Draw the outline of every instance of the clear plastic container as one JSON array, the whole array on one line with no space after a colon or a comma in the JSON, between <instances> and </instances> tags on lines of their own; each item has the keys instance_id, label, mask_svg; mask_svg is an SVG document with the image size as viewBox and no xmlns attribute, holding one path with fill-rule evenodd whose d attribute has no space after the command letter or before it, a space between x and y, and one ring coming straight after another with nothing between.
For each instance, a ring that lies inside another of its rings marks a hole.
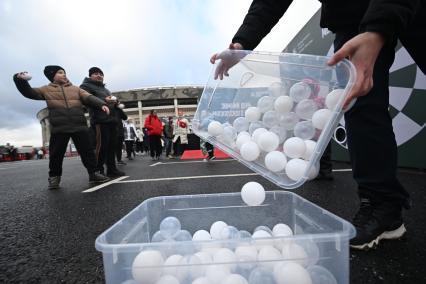
<instances>
[{"instance_id":1,"label":"clear plastic container","mask_svg":"<svg viewBox=\"0 0 426 284\"><path fill-rule=\"evenodd\" d=\"M193 122L193 130L197 135L279 186L288 189L295 189L308 180L314 178L318 172L320 158L331 138L334 130L343 115L342 108L345 98L352 87L355 77L355 69L349 61L345 60L334 66L327 66L328 57L294 54L250 52L246 51L229 51L222 56L234 65L229 71L229 76L224 76L223 80L215 79L215 69L220 68L220 59L213 67L212 72L201 97ZM256 145L242 146L248 142L246 138L239 138L245 130ZM272 153L272 151L285 153L287 163L282 162L282 154ZM263 133L259 130L253 135L256 128L264 128ZM310 150L303 151L303 145ZM301 139L289 139L296 137ZM278 147L276 143L278 136Z\"/></svg>"},{"instance_id":2,"label":"clear plastic container","mask_svg":"<svg viewBox=\"0 0 426 284\"><path fill-rule=\"evenodd\" d=\"M259 276L262 280L262 284L267 284L267 278L287 277L279 274L285 265L296 266L295 272L307 275L313 283L349 283L349 239L355 235L355 230L351 224L291 192L279 191L267 191L264 203L259 206L248 206L243 202L239 193L158 197L146 200L96 239L96 249L102 252L104 265L106 283L134 283L147 284L176 282L157 282L162 276L169 275L177 278L180 284L191 284L196 278L207 277L220 283L227 283L221 274L239 274L247 280ZM293 235L255 238L242 234L238 237L225 239L197 241L188 240L184 241L170 240L151 242L163 219L171 216L176 217L180 222L182 230L187 230L192 235L199 230L209 231L212 224L220 220L240 231L244 230L252 234L260 226L267 226L272 230L277 223L287 224L293 230ZM174 254L175 261L163 263ZM317 282L324 278L330 282ZM251 279L248 283L258 283ZM200 251L204 252L201 258Z\"/></svg>"}]
</instances>

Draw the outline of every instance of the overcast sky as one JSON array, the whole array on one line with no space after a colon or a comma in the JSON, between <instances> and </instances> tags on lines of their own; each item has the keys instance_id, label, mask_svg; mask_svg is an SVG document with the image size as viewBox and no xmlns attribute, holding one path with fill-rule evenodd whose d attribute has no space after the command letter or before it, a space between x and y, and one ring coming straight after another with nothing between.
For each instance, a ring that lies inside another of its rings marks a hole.
<instances>
[{"instance_id":1,"label":"overcast sky","mask_svg":"<svg viewBox=\"0 0 426 284\"><path fill-rule=\"evenodd\" d=\"M42 72L45 65L59 65L64 67L71 82L76 85L80 84L91 66L98 66L104 71L107 87L112 91L126 90L151 86L168 85L205 84L211 68L208 60L212 54L227 47L232 37L240 25L251 3L249 0L114 0L0 0L0 98L0 145L9 142L17 146L28 145L41 146L41 128L35 116L38 111L45 107L45 102L26 99L17 91L11 76L20 71L28 71L34 78L29 82L34 88L49 83ZM278 24L256 49L264 51L281 51L321 5L315 0L296 0Z\"/></svg>"}]
</instances>

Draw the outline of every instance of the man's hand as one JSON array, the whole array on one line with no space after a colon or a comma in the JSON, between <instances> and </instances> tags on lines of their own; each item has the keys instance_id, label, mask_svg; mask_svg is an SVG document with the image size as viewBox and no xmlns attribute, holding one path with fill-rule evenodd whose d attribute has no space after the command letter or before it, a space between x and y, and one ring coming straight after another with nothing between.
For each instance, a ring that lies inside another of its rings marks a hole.
<instances>
[{"instance_id":1,"label":"man's hand","mask_svg":"<svg viewBox=\"0 0 426 284\"><path fill-rule=\"evenodd\" d=\"M229 76L228 71L228 70L240 61L243 56L239 53L232 52L232 50L243 50L243 46L239 43L230 43L229 48L219 53L215 53L210 59L211 64L215 64L216 60L221 60L217 66L215 71L214 78L215 80L219 78L222 80L224 75L225 76Z\"/></svg>"},{"instance_id":2,"label":"man's hand","mask_svg":"<svg viewBox=\"0 0 426 284\"><path fill-rule=\"evenodd\" d=\"M102 105L102 109L108 116L110 113L110 111L108 107L104 105L103 107Z\"/></svg>"},{"instance_id":3,"label":"man's hand","mask_svg":"<svg viewBox=\"0 0 426 284\"><path fill-rule=\"evenodd\" d=\"M32 76L26 71L22 71L24 72L21 72L17 74L17 78L24 80L28 80L27 81L31 80Z\"/></svg>"},{"instance_id":4,"label":"man's hand","mask_svg":"<svg viewBox=\"0 0 426 284\"><path fill-rule=\"evenodd\" d=\"M352 100L360 96L364 96L370 91L373 86L373 71L376 60L385 42L384 38L381 34L374 32L365 32L356 36L344 44L332 57L328 62L329 65L334 65L336 64L345 58L347 58L354 64L356 71L356 80L352 89L345 100L343 108L346 109Z\"/></svg>"}]
</instances>

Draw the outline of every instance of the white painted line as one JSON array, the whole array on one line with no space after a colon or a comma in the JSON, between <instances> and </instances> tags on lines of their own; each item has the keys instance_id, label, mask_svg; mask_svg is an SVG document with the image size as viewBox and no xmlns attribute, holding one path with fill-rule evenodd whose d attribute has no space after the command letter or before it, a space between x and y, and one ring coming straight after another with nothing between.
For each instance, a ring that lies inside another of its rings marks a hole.
<instances>
[{"instance_id":1,"label":"white painted line","mask_svg":"<svg viewBox=\"0 0 426 284\"><path fill-rule=\"evenodd\" d=\"M19 168L17 167L3 167L5 168L0 168L0 170L3 170L12 169Z\"/></svg>"},{"instance_id":2,"label":"white painted line","mask_svg":"<svg viewBox=\"0 0 426 284\"><path fill-rule=\"evenodd\" d=\"M118 178L117 178L110 181L106 182L94 187L88 189L82 192L83 193L93 192L98 190L109 185L116 183L123 179L130 177L128 176L123 176Z\"/></svg>"},{"instance_id":3,"label":"white painted line","mask_svg":"<svg viewBox=\"0 0 426 284\"><path fill-rule=\"evenodd\" d=\"M257 173L248 173L244 174L231 174L217 175L197 176L176 177L164 178L145 179L133 180L120 181L116 183L128 183L147 182L155 181L176 180L196 179L211 178L230 177L247 176L251 176L260 175Z\"/></svg>"},{"instance_id":4,"label":"white painted line","mask_svg":"<svg viewBox=\"0 0 426 284\"><path fill-rule=\"evenodd\" d=\"M233 159L221 159L219 160L215 160L207 162L197 160L193 161L175 162L158 162L151 165L150 165L151 167L161 165L177 164L181 164L198 163L207 163L220 162L237 161Z\"/></svg>"},{"instance_id":5,"label":"white painted line","mask_svg":"<svg viewBox=\"0 0 426 284\"><path fill-rule=\"evenodd\" d=\"M334 169L331 171L336 172L349 172L353 170L351 169Z\"/></svg>"}]
</instances>

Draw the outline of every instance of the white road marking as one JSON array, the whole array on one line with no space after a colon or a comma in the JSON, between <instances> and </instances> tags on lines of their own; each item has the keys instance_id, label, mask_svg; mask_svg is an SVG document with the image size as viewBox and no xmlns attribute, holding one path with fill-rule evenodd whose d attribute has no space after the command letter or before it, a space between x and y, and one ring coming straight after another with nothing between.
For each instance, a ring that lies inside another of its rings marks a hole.
<instances>
[{"instance_id":1,"label":"white road marking","mask_svg":"<svg viewBox=\"0 0 426 284\"><path fill-rule=\"evenodd\" d=\"M207 162L197 160L195 161L174 162L158 162L151 165L150 165L151 167L161 165L179 164L196 163L205 163L220 162L235 161L237 160L231 159L221 159L219 160L215 160Z\"/></svg>"},{"instance_id":2,"label":"white road marking","mask_svg":"<svg viewBox=\"0 0 426 284\"><path fill-rule=\"evenodd\" d=\"M257 173L248 173L244 174L230 174L216 175L196 176L175 177L163 178L143 179L135 180L129 180L116 182L119 183L132 183L143 182L160 181L179 180L196 179L211 178L230 177L247 176L251 176L260 175Z\"/></svg>"},{"instance_id":3,"label":"white road marking","mask_svg":"<svg viewBox=\"0 0 426 284\"><path fill-rule=\"evenodd\" d=\"M0 170L12 169L19 168L17 167L3 167L5 168L0 168Z\"/></svg>"},{"instance_id":4,"label":"white road marking","mask_svg":"<svg viewBox=\"0 0 426 284\"><path fill-rule=\"evenodd\" d=\"M109 185L116 183L123 179L130 177L128 176L124 176L117 178L110 181L106 182L94 187L88 189L83 191L82 193L84 193L93 192L98 190Z\"/></svg>"}]
</instances>

